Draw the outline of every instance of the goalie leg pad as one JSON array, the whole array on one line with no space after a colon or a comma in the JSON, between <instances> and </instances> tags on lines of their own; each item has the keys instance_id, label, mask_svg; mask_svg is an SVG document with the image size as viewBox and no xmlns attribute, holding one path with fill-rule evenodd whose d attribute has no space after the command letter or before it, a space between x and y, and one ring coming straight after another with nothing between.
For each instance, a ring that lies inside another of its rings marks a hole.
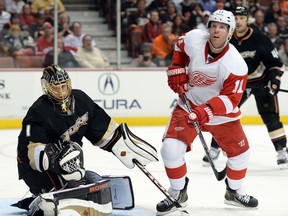
<instances>
[{"instance_id":1,"label":"goalie leg pad","mask_svg":"<svg viewBox=\"0 0 288 216\"><path fill-rule=\"evenodd\" d=\"M113 154L127 167L131 169L135 166L133 159L135 159L139 161L142 165L145 165L151 162L155 162L158 161L158 158L156 149L151 145L145 141L133 134L125 123L124 123L119 126L119 129L122 136L114 145L112 149Z\"/></svg>"},{"instance_id":2,"label":"goalie leg pad","mask_svg":"<svg viewBox=\"0 0 288 216\"><path fill-rule=\"evenodd\" d=\"M112 203L113 209L124 210L129 210L135 207L133 189L131 180L129 176L113 176L107 175L102 177L105 179L109 179L111 183L111 189Z\"/></svg>"},{"instance_id":3,"label":"goalie leg pad","mask_svg":"<svg viewBox=\"0 0 288 216\"><path fill-rule=\"evenodd\" d=\"M124 210L129 210L135 207L134 199L134 195L133 191L132 182L129 176L121 176L107 175L101 176L98 174L92 171L88 170L86 170L85 178L85 182L88 184L100 181L101 180L105 179L110 181L112 202L113 209Z\"/></svg>"},{"instance_id":4,"label":"goalie leg pad","mask_svg":"<svg viewBox=\"0 0 288 216\"><path fill-rule=\"evenodd\" d=\"M48 215L64 215L64 213L70 213L67 215L99 215L104 216L112 214L112 208L111 187L110 181L105 179L98 182L87 185L82 185L76 188L66 189L48 193L41 194L38 198L38 204L39 208L43 211L45 216Z\"/></svg>"}]
</instances>

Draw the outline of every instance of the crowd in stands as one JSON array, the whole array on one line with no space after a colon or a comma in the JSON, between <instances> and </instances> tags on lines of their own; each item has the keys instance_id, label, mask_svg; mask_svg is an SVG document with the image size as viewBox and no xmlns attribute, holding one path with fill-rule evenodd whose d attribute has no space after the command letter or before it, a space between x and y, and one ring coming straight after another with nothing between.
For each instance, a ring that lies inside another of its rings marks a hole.
<instances>
[{"instance_id":1,"label":"crowd in stands","mask_svg":"<svg viewBox=\"0 0 288 216\"><path fill-rule=\"evenodd\" d=\"M13 58L13 65L10 67L45 67L54 63L54 54L58 53L58 63L61 67L78 68L107 68L111 66L108 59L98 47L97 49L95 40L89 35L82 32L82 25L79 21L70 23L70 18L64 5L61 0L57 0L58 6L58 23L57 27L58 31L57 35L54 35L54 0L0 0L0 67L8 57ZM54 50L54 42L57 37L57 47L56 53ZM7 61L4 65L7 66Z\"/></svg>"},{"instance_id":2,"label":"crowd in stands","mask_svg":"<svg viewBox=\"0 0 288 216\"><path fill-rule=\"evenodd\" d=\"M205 30L209 16L217 9L224 9L232 11L235 7L244 4L250 10L249 25L253 28L258 29L268 36L276 47L283 62L287 67L288 43L288 0L174 0L121 0L121 40L128 52L129 56L133 58L130 66L145 67L165 67L170 64L175 42L179 36L188 31L197 28ZM58 57L68 60L61 60L62 67L106 68L110 66L108 59L97 46L97 42L89 35L82 31L82 23L77 21L71 23L64 4L58 0L59 17L58 22L58 35L54 36L54 12L53 8L54 0L0 0L0 56L5 57L10 56L14 58L18 56L40 56L43 66L53 61L54 49L54 37L58 38ZM105 1L99 0L94 0L98 13L104 18L111 29L116 31L116 0Z\"/></svg>"},{"instance_id":3,"label":"crowd in stands","mask_svg":"<svg viewBox=\"0 0 288 216\"><path fill-rule=\"evenodd\" d=\"M168 66L170 63L173 44L178 37L185 32L197 28L205 30L209 16L217 9L223 9L231 11L237 6L246 6L250 10L249 25L252 27L260 30L269 37L279 52L280 56L287 66L287 62L288 18L288 0L261 0L248 0L244 1L240 0L157 0L150 1L146 0L133 0L131 1L122 1L121 9L122 11L122 42L125 44L130 56L136 59L131 63L134 67L134 64L143 58L144 50L150 49L152 61L158 66ZM167 31L167 26L170 26L171 32ZM166 31L167 38L164 36Z\"/></svg>"}]
</instances>

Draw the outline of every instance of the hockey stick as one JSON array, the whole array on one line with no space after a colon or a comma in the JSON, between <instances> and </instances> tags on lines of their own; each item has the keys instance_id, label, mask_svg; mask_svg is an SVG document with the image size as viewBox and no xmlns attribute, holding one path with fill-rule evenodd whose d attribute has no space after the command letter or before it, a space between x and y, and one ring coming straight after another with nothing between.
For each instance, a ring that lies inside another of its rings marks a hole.
<instances>
[{"instance_id":1,"label":"hockey stick","mask_svg":"<svg viewBox=\"0 0 288 216\"><path fill-rule=\"evenodd\" d=\"M252 88L257 89L263 89L263 88L267 90L268 93L270 91L270 87L268 86L264 86L252 85L246 88L250 88L254 89ZM278 89L279 92L284 92L288 93L288 90L284 89Z\"/></svg>"},{"instance_id":2,"label":"hockey stick","mask_svg":"<svg viewBox=\"0 0 288 216\"><path fill-rule=\"evenodd\" d=\"M189 213L185 210L179 209L182 208L182 207L176 199L168 193L168 192L159 182L146 168L145 166L140 163L137 159L134 159L132 160L135 165L149 178L160 191L171 201L176 208L180 211L182 216L189 216Z\"/></svg>"},{"instance_id":3,"label":"hockey stick","mask_svg":"<svg viewBox=\"0 0 288 216\"><path fill-rule=\"evenodd\" d=\"M220 181L224 179L226 175L226 171L227 165L225 167L222 171L218 172L215 167L215 165L209 153L209 150L202 133L198 123L197 122L193 122L193 124L200 139L202 145L204 149L206 155L213 171L215 175L217 180ZM188 101L187 97L185 93L182 93L182 98L190 114L192 111L192 109Z\"/></svg>"}]
</instances>

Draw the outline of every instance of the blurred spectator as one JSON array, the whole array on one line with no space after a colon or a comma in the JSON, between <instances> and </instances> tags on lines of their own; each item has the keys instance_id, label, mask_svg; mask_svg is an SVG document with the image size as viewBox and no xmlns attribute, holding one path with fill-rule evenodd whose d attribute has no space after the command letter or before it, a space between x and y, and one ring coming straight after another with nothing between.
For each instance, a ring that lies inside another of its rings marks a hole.
<instances>
[{"instance_id":1,"label":"blurred spectator","mask_svg":"<svg viewBox=\"0 0 288 216\"><path fill-rule=\"evenodd\" d=\"M77 52L78 48L83 46L83 41L84 33L82 33L82 26L80 22L74 21L76 22L73 22L70 28L72 32L73 33L68 34L64 39L64 45L69 49L75 51L73 52ZM92 42L92 46L96 46L96 43L93 39Z\"/></svg>"},{"instance_id":2,"label":"blurred spectator","mask_svg":"<svg viewBox=\"0 0 288 216\"><path fill-rule=\"evenodd\" d=\"M43 25L43 35L38 38L36 42L36 47L37 55L39 55L43 57L44 58L48 52L54 48L54 40L53 27L50 22L45 22Z\"/></svg>"},{"instance_id":3,"label":"blurred spectator","mask_svg":"<svg viewBox=\"0 0 288 216\"><path fill-rule=\"evenodd\" d=\"M35 15L36 23L31 23L29 26L29 31L30 35L35 39L33 40L36 40L41 36L44 34L43 27L44 22L45 24L45 17L44 15L39 13Z\"/></svg>"},{"instance_id":4,"label":"blurred spectator","mask_svg":"<svg viewBox=\"0 0 288 216\"><path fill-rule=\"evenodd\" d=\"M267 27L264 22L264 17L265 15L263 11L261 10L257 10L254 15L255 19L255 21L249 25L250 27L255 28L261 31L265 34L266 34L268 30Z\"/></svg>"},{"instance_id":5,"label":"blurred spectator","mask_svg":"<svg viewBox=\"0 0 288 216\"><path fill-rule=\"evenodd\" d=\"M204 10L211 12L209 13L213 13L214 12L216 7L216 3L215 0L198 0L198 1L202 7L204 11L206 11Z\"/></svg>"},{"instance_id":6,"label":"blurred spectator","mask_svg":"<svg viewBox=\"0 0 288 216\"><path fill-rule=\"evenodd\" d=\"M54 7L52 7L48 10L45 10L44 14L45 18L45 22L47 22L51 23L54 28ZM58 15L62 13L65 13L63 12L59 12Z\"/></svg>"},{"instance_id":7,"label":"blurred spectator","mask_svg":"<svg viewBox=\"0 0 288 216\"><path fill-rule=\"evenodd\" d=\"M78 62L80 66L80 67L87 68L108 68L110 65L108 59L98 47L93 46L92 42L93 42L92 36L88 34L86 35L84 35L82 39L83 44L81 48L80 46L75 56L75 58Z\"/></svg>"},{"instance_id":8,"label":"blurred spectator","mask_svg":"<svg viewBox=\"0 0 288 216\"><path fill-rule=\"evenodd\" d=\"M159 13L161 15L165 13L167 9L167 4L169 0L154 0L146 7L148 8L146 8L148 12L150 12L154 10L157 10Z\"/></svg>"},{"instance_id":9,"label":"blurred spectator","mask_svg":"<svg viewBox=\"0 0 288 216\"><path fill-rule=\"evenodd\" d=\"M192 11L188 22L188 27L189 25L190 29L195 29L198 23L200 23L202 19L203 8L202 7L199 3L195 3L197 4L194 4L194 7Z\"/></svg>"},{"instance_id":10,"label":"blurred spectator","mask_svg":"<svg viewBox=\"0 0 288 216\"><path fill-rule=\"evenodd\" d=\"M224 10L225 8L225 0L216 0L215 11L218 10Z\"/></svg>"},{"instance_id":11,"label":"blurred spectator","mask_svg":"<svg viewBox=\"0 0 288 216\"><path fill-rule=\"evenodd\" d=\"M130 11L124 19L122 24L125 26L136 25L143 26L149 22L149 17L147 11L146 12L145 0L137 0L136 8L135 9L137 10L131 11Z\"/></svg>"},{"instance_id":12,"label":"blurred spectator","mask_svg":"<svg viewBox=\"0 0 288 216\"><path fill-rule=\"evenodd\" d=\"M196 28L205 31L207 30L207 25L209 18L211 14L210 11L203 11L202 16L202 21L198 24Z\"/></svg>"},{"instance_id":13,"label":"blurred spectator","mask_svg":"<svg viewBox=\"0 0 288 216\"><path fill-rule=\"evenodd\" d=\"M176 7L177 7L178 14L186 21L184 22L188 22L189 18L190 18L191 12L193 9L194 4L194 0L183 0L183 1L179 3Z\"/></svg>"},{"instance_id":14,"label":"blurred spectator","mask_svg":"<svg viewBox=\"0 0 288 216\"><path fill-rule=\"evenodd\" d=\"M157 65L152 61L153 55L152 57L152 53L150 48L146 48L143 50L143 54L141 54L136 58L133 59L131 63L131 66L134 67L157 67Z\"/></svg>"},{"instance_id":15,"label":"blurred spectator","mask_svg":"<svg viewBox=\"0 0 288 216\"><path fill-rule=\"evenodd\" d=\"M266 24L273 22L275 23L277 21L278 17L282 15L282 12L278 1L275 1L271 3L268 9L268 10L265 15L264 22Z\"/></svg>"},{"instance_id":16,"label":"blurred spectator","mask_svg":"<svg viewBox=\"0 0 288 216\"><path fill-rule=\"evenodd\" d=\"M283 40L287 38L288 38L288 30L287 21L286 21L284 16L279 16L276 23L278 27L278 36Z\"/></svg>"},{"instance_id":17,"label":"blurred spectator","mask_svg":"<svg viewBox=\"0 0 288 216\"><path fill-rule=\"evenodd\" d=\"M22 11L22 9L25 3L23 0L6 0L5 7L7 12L12 13L16 13L20 14Z\"/></svg>"},{"instance_id":18,"label":"blurred spectator","mask_svg":"<svg viewBox=\"0 0 288 216\"><path fill-rule=\"evenodd\" d=\"M11 14L5 10L5 4L4 0L0 0L0 30L1 32L4 24L9 22L10 20Z\"/></svg>"},{"instance_id":19,"label":"blurred spectator","mask_svg":"<svg viewBox=\"0 0 288 216\"><path fill-rule=\"evenodd\" d=\"M167 4L165 13L160 15L160 21L163 23L161 24L169 22L171 25L172 23L174 18L177 14L177 11L175 3L172 1L168 1Z\"/></svg>"},{"instance_id":20,"label":"blurred spectator","mask_svg":"<svg viewBox=\"0 0 288 216\"><path fill-rule=\"evenodd\" d=\"M64 12L59 15L58 28L58 36L65 37L71 33L72 33L72 32L69 27L69 17L67 13Z\"/></svg>"},{"instance_id":21,"label":"blurred spectator","mask_svg":"<svg viewBox=\"0 0 288 216\"><path fill-rule=\"evenodd\" d=\"M30 4L24 4L22 10L22 11L19 15L19 17L20 23L23 29L29 31L29 26L36 23L36 19L31 13L31 9Z\"/></svg>"},{"instance_id":22,"label":"blurred spectator","mask_svg":"<svg viewBox=\"0 0 288 216\"><path fill-rule=\"evenodd\" d=\"M279 50L279 55L281 59L286 67L288 66L288 38L286 38L283 43L283 45L282 49Z\"/></svg>"},{"instance_id":23,"label":"blurred spectator","mask_svg":"<svg viewBox=\"0 0 288 216\"><path fill-rule=\"evenodd\" d=\"M62 37L58 37L57 47L58 59L58 65L65 68L75 68L79 67L79 63L76 60L71 52L64 47L63 39ZM54 50L55 49L51 50L47 53L45 58L44 60L43 67L47 67L53 64L54 64Z\"/></svg>"},{"instance_id":24,"label":"blurred spectator","mask_svg":"<svg viewBox=\"0 0 288 216\"><path fill-rule=\"evenodd\" d=\"M44 14L50 13L49 12L53 7L54 9L54 0L33 0L33 1L31 5L31 10L33 14L41 13ZM58 12L61 13L65 11L65 8L61 0L57 0L58 4Z\"/></svg>"},{"instance_id":25,"label":"blurred spectator","mask_svg":"<svg viewBox=\"0 0 288 216\"><path fill-rule=\"evenodd\" d=\"M144 52L143 51L144 47L149 47L151 48L155 38L162 33L162 25L159 18L159 13L157 10L153 10L149 13L150 15L150 19L148 23L143 27L142 34L142 44L140 47L140 51Z\"/></svg>"},{"instance_id":26,"label":"blurred spectator","mask_svg":"<svg viewBox=\"0 0 288 216\"><path fill-rule=\"evenodd\" d=\"M35 42L31 36L27 35L25 36L21 35L21 30L19 26L17 25L12 25L10 29L9 28L9 32L4 38L3 50L7 53L7 56L13 56L11 57L20 56L30 56L35 54Z\"/></svg>"},{"instance_id":27,"label":"blurred spectator","mask_svg":"<svg viewBox=\"0 0 288 216\"><path fill-rule=\"evenodd\" d=\"M267 25L268 30L267 35L268 37L271 41L278 51L279 50L281 45L282 45L283 41L283 40L278 37L278 29L276 24L272 22Z\"/></svg>"},{"instance_id":28,"label":"blurred spectator","mask_svg":"<svg viewBox=\"0 0 288 216\"><path fill-rule=\"evenodd\" d=\"M141 34L142 32L143 26L147 24L149 21L148 14L146 11L145 0L138 0L137 3L137 10L133 12L131 12L128 16L124 18L123 23L122 29L124 36L124 40L126 43L126 48L128 49L129 55L133 57L137 57L138 56L139 48L142 42Z\"/></svg>"},{"instance_id":29,"label":"blurred spectator","mask_svg":"<svg viewBox=\"0 0 288 216\"><path fill-rule=\"evenodd\" d=\"M28 31L24 32L22 31L24 30L21 24L20 23L19 15L16 13L13 14L11 14L10 19L11 20L3 25L2 33L4 37L7 33L8 35L9 30L12 25L16 25L19 26L20 30L21 29L23 35L24 33L29 34L29 32Z\"/></svg>"},{"instance_id":30,"label":"blurred spectator","mask_svg":"<svg viewBox=\"0 0 288 216\"><path fill-rule=\"evenodd\" d=\"M184 21L180 15L176 15L173 20L172 31L172 32L176 37L177 38L183 34L189 31L190 30L189 28Z\"/></svg>"},{"instance_id":31,"label":"blurred spectator","mask_svg":"<svg viewBox=\"0 0 288 216\"><path fill-rule=\"evenodd\" d=\"M279 0L281 9L282 11L282 15L288 19L288 1L286 0Z\"/></svg>"},{"instance_id":32,"label":"blurred spectator","mask_svg":"<svg viewBox=\"0 0 288 216\"><path fill-rule=\"evenodd\" d=\"M171 64L172 57L174 49L175 41L176 41L176 37L173 33L172 35L172 27L168 24L163 24L162 33L158 36L155 39L153 43L152 49L153 57L153 61L156 62L157 65L163 67L167 66Z\"/></svg>"}]
</instances>

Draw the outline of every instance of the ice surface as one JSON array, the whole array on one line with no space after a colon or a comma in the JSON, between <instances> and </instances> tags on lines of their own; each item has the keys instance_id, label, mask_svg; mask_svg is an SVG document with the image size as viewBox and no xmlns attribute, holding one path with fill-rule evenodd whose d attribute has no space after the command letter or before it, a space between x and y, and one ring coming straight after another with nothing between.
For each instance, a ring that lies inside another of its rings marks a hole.
<instances>
[{"instance_id":1,"label":"ice surface","mask_svg":"<svg viewBox=\"0 0 288 216\"><path fill-rule=\"evenodd\" d=\"M259 199L259 207L256 209L245 209L228 206L223 203L225 190L225 185L224 181L217 181L210 167L202 167L202 159L204 152L203 148L198 138L194 141L192 152L186 153L186 158L188 169L188 176L190 180L188 187L188 193L189 197L187 209L191 216L244 216L288 216L288 207L287 202L288 188L287 184L288 180L288 170L280 170L276 163L276 154L264 125L251 126L245 125L244 128L251 146L251 154L248 173L245 182L245 187L248 193ZM88 141L84 140L84 145L85 165L86 169L95 171L102 175L129 175L132 181L135 199L135 209L128 211L114 211L112 215L131 216L148 216L155 215L155 205L165 197L151 181L136 167L132 169L128 169L113 155L92 146ZM25 211L9 206L13 203L25 196L29 196L28 189L23 181L18 181L16 157L17 138L19 133L18 129L14 130L0 130L0 168L1 172L0 183L0 216L13 215L25 215ZM159 153L164 126L156 127L130 127L131 131L143 139L155 146ZM160 161L156 163L150 164L146 167L163 186L168 189L169 185L164 169L160 154L158 154ZM216 168L221 171L224 166L226 158L221 154L219 159L216 163ZM204 132L205 142L210 143L210 134ZM284 127L288 132L288 126Z\"/></svg>"}]
</instances>

